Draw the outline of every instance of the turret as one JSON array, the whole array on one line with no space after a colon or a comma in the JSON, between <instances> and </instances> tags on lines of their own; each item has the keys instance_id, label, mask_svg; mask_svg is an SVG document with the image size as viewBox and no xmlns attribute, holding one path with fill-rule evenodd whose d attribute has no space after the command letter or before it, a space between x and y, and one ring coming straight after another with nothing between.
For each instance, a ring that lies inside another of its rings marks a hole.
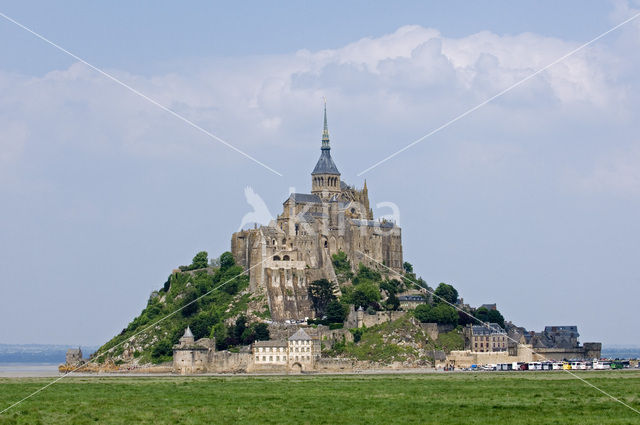
<instances>
[{"instance_id":1,"label":"turret","mask_svg":"<svg viewBox=\"0 0 640 425\"><path fill-rule=\"evenodd\" d=\"M324 111L324 123L322 136L321 155L312 173L312 194L316 194L324 199L330 198L334 195L339 194L341 190L340 185L340 174L330 155L330 147L329 134L327 120L326 102L325 100Z\"/></svg>"}]
</instances>

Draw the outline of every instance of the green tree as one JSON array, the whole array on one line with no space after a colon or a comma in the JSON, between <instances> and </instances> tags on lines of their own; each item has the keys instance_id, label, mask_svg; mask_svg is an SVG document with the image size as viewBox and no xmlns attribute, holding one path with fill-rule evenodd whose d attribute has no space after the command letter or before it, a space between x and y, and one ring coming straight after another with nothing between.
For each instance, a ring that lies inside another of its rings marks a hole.
<instances>
[{"instance_id":1,"label":"green tree","mask_svg":"<svg viewBox=\"0 0 640 425\"><path fill-rule=\"evenodd\" d=\"M483 322L489 322L489 310L485 307L479 307L475 312L474 316L479 320Z\"/></svg>"},{"instance_id":2,"label":"green tree","mask_svg":"<svg viewBox=\"0 0 640 425\"><path fill-rule=\"evenodd\" d=\"M159 359L170 356L173 354L171 341L165 338L156 343L152 350L151 355L153 359Z\"/></svg>"},{"instance_id":3,"label":"green tree","mask_svg":"<svg viewBox=\"0 0 640 425\"><path fill-rule=\"evenodd\" d=\"M220 268L223 272L224 271L236 265L233 255L229 252L224 252L220 257Z\"/></svg>"},{"instance_id":4,"label":"green tree","mask_svg":"<svg viewBox=\"0 0 640 425\"><path fill-rule=\"evenodd\" d=\"M248 284L249 278L243 270L241 266L235 265L226 268L220 268L213 277L213 287L220 287L221 290L231 295L235 295L240 290L244 288Z\"/></svg>"},{"instance_id":5,"label":"green tree","mask_svg":"<svg viewBox=\"0 0 640 425\"><path fill-rule=\"evenodd\" d=\"M218 321L217 316L211 313L207 312L208 313L201 313L194 318L189 325L192 332L196 340L201 338L208 337L211 333L212 328Z\"/></svg>"},{"instance_id":6,"label":"green tree","mask_svg":"<svg viewBox=\"0 0 640 425\"><path fill-rule=\"evenodd\" d=\"M398 310L400 306L400 302L398 298L395 293L391 293L386 301L386 308L389 310Z\"/></svg>"},{"instance_id":7,"label":"green tree","mask_svg":"<svg viewBox=\"0 0 640 425\"><path fill-rule=\"evenodd\" d=\"M432 306L426 304L421 304L414 310L414 314L417 319L424 323L450 324L455 326L458 322L458 314L456 309L446 304L443 303Z\"/></svg>"},{"instance_id":8,"label":"green tree","mask_svg":"<svg viewBox=\"0 0 640 425\"><path fill-rule=\"evenodd\" d=\"M372 282L378 284L380 283L382 279L380 273L377 271L365 266L360 262L358 271L355 278L354 277L353 283L357 285L357 284L367 282Z\"/></svg>"},{"instance_id":9,"label":"green tree","mask_svg":"<svg viewBox=\"0 0 640 425\"><path fill-rule=\"evenodd\" d=\"M206 268L208 265L208 253L205 251L201 251L196 254L193 259L190 268L191 269L195 270L196 269Z\"/></svg>"},{"instance_id":10,"label":"green tree","mask_svg":"<svg viewBox=\"0 0 640 425\"><path fill-rule=\"evenodd\" d=\"M430 322L431 316L432 318L431 313L432 307L428 304L420 304L415 308L414 312L414 316L421 322L426 323Z\"/></svg>"},{"instance_id":11,"label":"green tree","mask_svg":"<svg viewBox=\"0 0 640 425\"><path fill-rule=\"evenodd\" d=\"M257 323L254 327L254 336L256 341L268 340L270 339L270 335L268 327L269 326L265 323Z\"/></svg>"},{"instance_id":12,"label":"green tree","mask_svg":"<svg viewBox=\"0 0 640 425\"><path fill-rule=\"evenodd\" d=\"M412 264L408 262L404 262L403 265L404 271L407 273L413 273L413 268Z\"/></svg>"},{"instance_id":13,"label":"green tree","mask_svg":"<svg viewBox=\"0 0 640 425\"><path fill-rule=\"evenodd\" d=\"M163 286L162 291L166 292L165 293L169 292L171 280L171 276L169 276Z\"/></svg>"},{"instance_id":14,"label":"green tree","mask_svg":"<svg viewBox=\"0 0 640 425\"><path fill-rule=\"evenodd\" d=\"M435 322L439 324L444 324L457 325L458 321L458 314L457 310L453 307L446 304L442 303L437 305L432 308L431 313Z\"/></svg>"},{"instance_id":15,"label":"green tree","mask_svg":"<svg viewBox=\"0 0 640 425\"><path fill-rule=\"evenodd\" d=\"M225 326L224 322L220 322L213 326L211 333L211 337L215 338L216 346L216 350L224 350L228 348L229 344L229 332L227 326Z\"/></svg>"},{"instance_id":16,"label":"green tree","mask_svg":"<svg viewBox=\"0 0 640 425\"><path fill-rule=\"evenodd\" d=\"M347 315L347 307L340 302L336 299L332 299L328 304L326 310L327 321L330 323L343 323Z\"/></svg>"},{"instance_id":17,"label":"green tree","mask_svg":"<svg viewBox=\"0 0 640 425\"><path fill-rule=\"evenodd\" d=\"M458 311L458 324L464 326L468 324L477 324L476 320L472 318L475 317L468 312L464 311Z\"/></svg>"},{"instance_id":18,"label":"green tree","mask_svg":"<svg viewBox=\"0 0 640 425\"><path fill-rule=\"evenodd\" d=\"M496 323L501 326L500 327L504 328L505 326L504 321L505 321L503 316L497 309L495 310L489 310L488 313L488 321L492 323Z\"/></svg>"},{"instance_id":19,"label":"green tree","mask_svg":"<svg viewBox=\"0 0 640 425\"><path fill-rule=\"evenodd\" d=\"M379 287L374 283L365 281L354 286L353 292L351 295L352 301L356 309L361 306L366 309L368 307L373 307L381 299L380 294Z\"/></svg>"},{"instance_id":20,"label":"green tree","mask_svg":"<svg viewBox=\"0 0 640 425\"><path fill-rule=\"evenodd\" d=\"M183 308L181 309L181 313L184 317L188 317L194 314L198 309L198 302L196 301L198 297L196 290L193 288L188 288L185 294L184 299L182 304Z\"/></svg>"},{"instance_id":21,"label":"green tree","mask_svg":"<svg viewBox=\"0 0 640 425\"><path fill-rule=\"evenodd\" d=\"M390 280L385 280L380 283L380 289L384 290L389 294L395 294L397 293L399 288L400 282L394 279Z\"/></svg>"},{"instance_id":22,"label":"green tree","mask_svg":"<svg viewBox=\"0 0 640 425\"><path fill-rule=\"evenodd\" d=\"M236 319L235 325L233 329L233 344L235 345L241 343L243 334L247 328L247 319L243 314Z\"/></svg>"},{"instance_id":23,"label":"green tree","mask_svg":"<svg viewBox=\"0 0 640 425\"><path fill-rule=\"evenodd\" d=\"M435 291L435 295L434 300L435 303L439 303L443 302L443 300L451 304L455 304L458 298L458 293L456 289L452 286L444 283L440 283Z\"/></svg>"},{"instance_id":24,"label":"green tree","mask_svg":"<svg viewBox=\"0 0 640 425\"><path fill-rule=\"evenodd\" d=\"M351 265L345 252L340 249L337 253L332 255L332 262L335 270L337 274L343 274L351 271Z\"/></svg>"},{"instance_id":25,"label":"green tree","mask_svg":"<svg viewBox=\"0 0 640 425\"><path fill-rule=\"evenodd\" d=\"M308 293L318 317L324 316L327 307L330 302L336 298L334 293L335 291L335 284L326 279L320 279L312 282L308 288Z\"/></svg>"}]
</instances>

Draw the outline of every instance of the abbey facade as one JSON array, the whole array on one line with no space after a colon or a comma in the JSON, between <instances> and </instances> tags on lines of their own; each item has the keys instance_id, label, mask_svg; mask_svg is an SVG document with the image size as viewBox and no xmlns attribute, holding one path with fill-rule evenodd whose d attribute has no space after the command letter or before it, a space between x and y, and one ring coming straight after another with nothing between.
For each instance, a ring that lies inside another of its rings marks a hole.
<instances>
[{"instance_id":1,"label":"abbey facade","mask_svg":"<svg viewBox=\"0 0 640 425\"><path fill-rule=\"evenodd\" d=\"M282 213L268 225L234 233L231 242L232 252L237 263L249 271L251 288L254 292L263 290L267 297L271 316L274 321L301 320L315 315L307 291L308 284L322 277L336 282L336 278L331 259L333 255L342 250L346 253L354 270L360 263L375 268L381 263L401 273L403 261L401 230L393 221L375 221L370 207L366 180L362 189L357 189L345 183L332 158L325 106L320 158L311 174L311 193L293 193L284 201Z\"/></svg>"}]
</instances>

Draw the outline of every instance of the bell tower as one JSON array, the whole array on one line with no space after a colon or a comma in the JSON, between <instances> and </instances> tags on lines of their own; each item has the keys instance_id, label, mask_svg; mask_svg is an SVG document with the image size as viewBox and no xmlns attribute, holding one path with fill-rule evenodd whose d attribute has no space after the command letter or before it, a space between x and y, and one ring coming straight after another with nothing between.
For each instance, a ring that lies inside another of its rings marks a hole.
<instances>
[{"instance_id":1,"label":"bell tower","mask_svg":"<svg viewBox=\"0 0 640 425\"><path fill-rule=\"evenodd\" d=\"M324 110L324 124L322 136L321 155L314 169L311 174L312 178L312 194L318 195L323 199L328 199L335 195L340 194L341 190L340 179L340 173L337 168L331 157L329 135L327 120L326 100L325 99Z\"/></svg>"}]
</instances>

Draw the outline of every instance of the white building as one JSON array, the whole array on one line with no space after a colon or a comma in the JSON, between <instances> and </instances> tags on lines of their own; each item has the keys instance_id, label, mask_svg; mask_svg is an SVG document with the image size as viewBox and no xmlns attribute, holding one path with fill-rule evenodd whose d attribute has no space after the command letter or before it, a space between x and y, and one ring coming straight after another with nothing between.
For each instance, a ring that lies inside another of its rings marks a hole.
<instances>
[{"instance_id":1,"label":"white building","mask_svg":"<svg viewBox=\"0 0 640 425\"><path fill-rule=\"evenodd\" d=\"M287 370L300 371L314 369L316 360L320 357L320 341L313 339L301 328L286 340L255 341L252 347L252 353L254 364L256 369L274 370Z\"/></svg>"}]
</instances>

